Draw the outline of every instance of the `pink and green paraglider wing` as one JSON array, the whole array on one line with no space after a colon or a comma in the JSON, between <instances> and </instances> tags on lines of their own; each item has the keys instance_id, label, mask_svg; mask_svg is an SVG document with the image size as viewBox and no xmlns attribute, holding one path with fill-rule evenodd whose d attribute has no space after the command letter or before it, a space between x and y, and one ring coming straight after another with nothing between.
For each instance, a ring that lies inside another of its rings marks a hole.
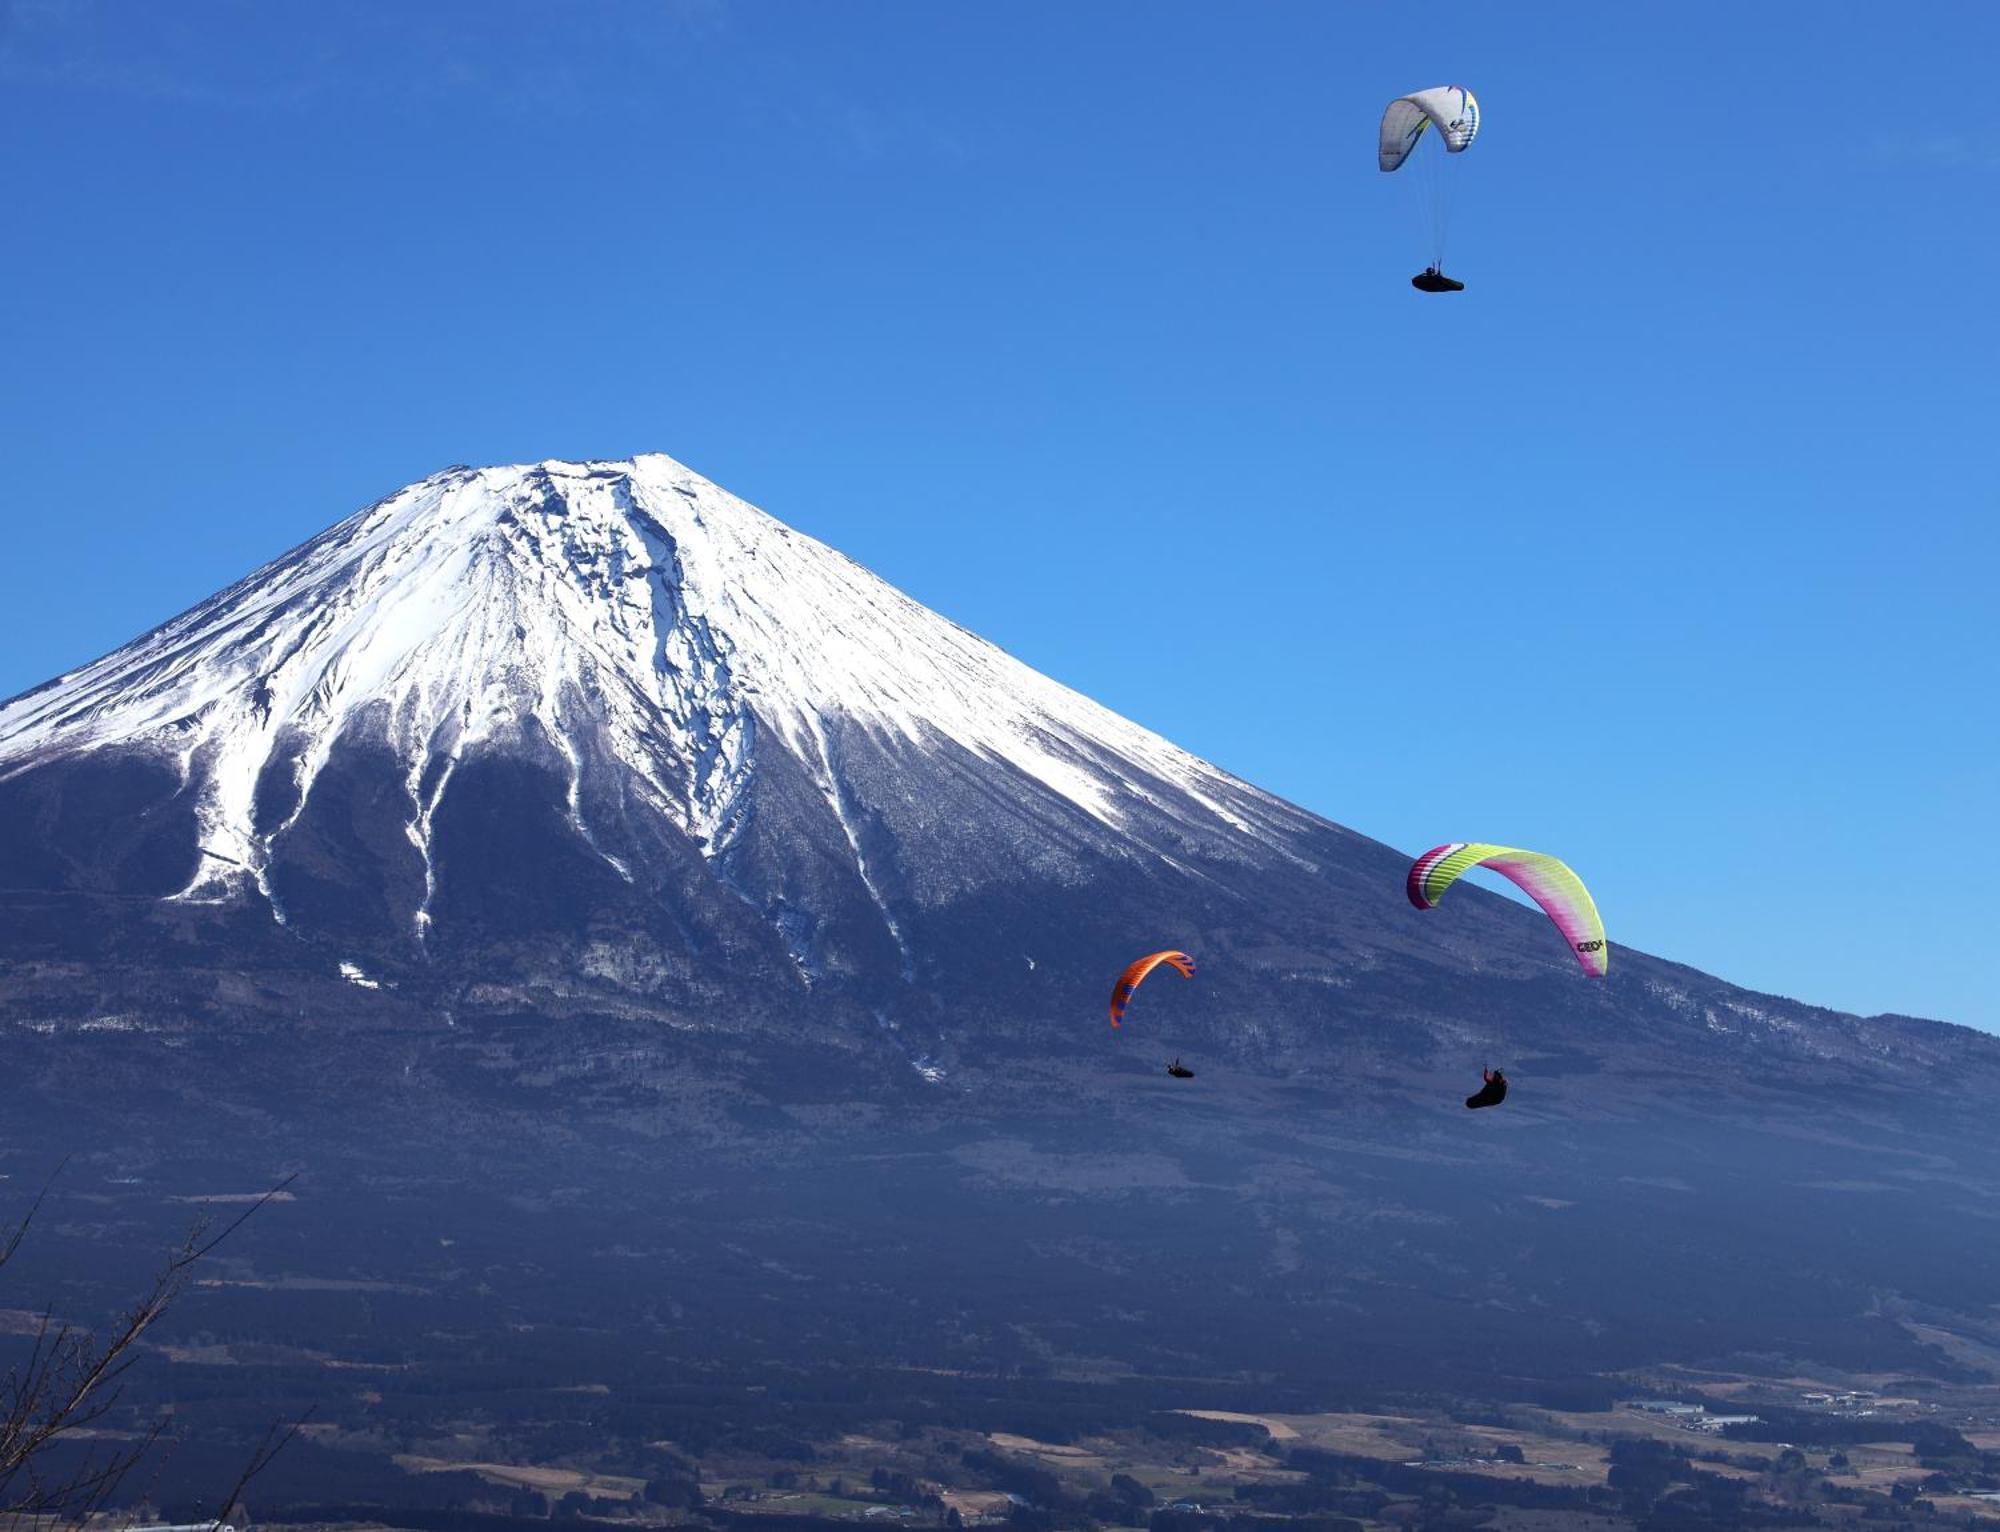
<instances>
[{"instance_id":1,"label":"pink and green paraglider wing","mask_svg":"<svg viewBox=\"0 0 2000 1532\"><path fill-rule=\"evenodd\" d=\"M1446 890L1471 868L1482 865L1508 878L1527 893L1565 936L1580 965L1590 977L1604 977L1608 971L1608 948L1603 925L1591 895L1572 869L1559 859L1542 853L1484 843L1446 843L1417 858L1408 874L1406 890L1413 905L1420 909L1434 908Z\"/></svg>"}]
</instances>

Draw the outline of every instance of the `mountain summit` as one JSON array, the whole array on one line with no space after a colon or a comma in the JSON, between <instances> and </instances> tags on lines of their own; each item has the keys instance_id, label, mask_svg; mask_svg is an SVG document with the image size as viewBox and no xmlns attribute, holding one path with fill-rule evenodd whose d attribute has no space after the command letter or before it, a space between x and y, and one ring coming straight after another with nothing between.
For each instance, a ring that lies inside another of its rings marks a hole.
<instances>
[{"instance_id":1,"label":"mountain summit","mask_svg":"<svg viewBox=\"0 0 2000 1532\"><path fill-rule=\"evenodd\" d=\"M1122 834L1127 802L1165 792L1196 833L1257 833L1257 821L1289 818L1283 807L1024 666L909 599L835 551L795 532L660 454L627 461L448 470L387 498L109 657L0 707L0 768L104 747L147 748L197 785L202 841L271 893L265 871L337 746L364 742L388 748L408 773L412 847L427 855L430 826L458 761L471 752L561 756L575 834L597 843L587 799L607 792L677 828L704 857L724 860L742 840L759 767L780 752L812 776L833 816L847 825L830 732L844 726L916 751L953 746L1030 782L1047 796ZM188 892L227 886L234 877L210 860ZM629 877L625 861L604 849L606 863Z\"/></svg>"},{"instance_id":2,"label":"mountain summit","mask_svg":"<svg viewBox=\"0 0 2000 1532\"><path fill-rule=\"evenodd\" d=\"M97 757L152 770L154 808L172 807L186 831L144 860L144 890L183 900L253 899L307 933L329 920L378 945L428 947L452 905L445 838L464 776L475 767L536 775L543 791L519 812L572 864L584 861L653 898L675 899L696 858L713 881L760 916L806 979L893 948L898 968L913 971L908 914L1027 869L1074 881L1090 853L1158 868L1194 851L1226 860L1277 854L1310 819L1037 673L663 455L628 461L447 470L372 506L121 650L0 707L0 779ZM366 805L337 785L366 760ZM814 909L803 890L833 883L837 910ZM546 870L511 856L504 864L539 881ZM490 882L496 869L480 856L467 873ZM342 888L337 861L370 885ZM490 845L518 838L486 824ZM873 917L845 911L856 893Z\"/></svg>"}]
</instances>

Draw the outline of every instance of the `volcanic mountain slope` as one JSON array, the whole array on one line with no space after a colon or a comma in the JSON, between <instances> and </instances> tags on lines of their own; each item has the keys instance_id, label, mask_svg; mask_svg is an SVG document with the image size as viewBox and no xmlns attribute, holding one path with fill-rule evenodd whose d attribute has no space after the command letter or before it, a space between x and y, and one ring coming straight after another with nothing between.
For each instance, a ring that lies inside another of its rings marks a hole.
<instances>
[{"instance_id":1,"label":"volcanic mountain slope","mask_svg":"<svg viewBox=\"0 0 2000 1532\"><path fill-rule=\"evenodd\" d=\"M3 1149L21 1169L51 1140L90 1143L117 1184L165 1185L223 1152L206 1126L222 1110L240 1163L306 1165L325 1189L319 1260L425 1272L429 1234L392 1237L366 1187L392 1185L438 1210L497 1195L615 1206L633 1248L741 1248L742 1271L690 1275L681 1302L721 1312L804 1269L819 1280L817 1341L883 1301L881 1250L899 1251L912 1317L896 1342L953 1365L1038 1334L1033 1353L1061 1352L1086 1321L1099 1351L1144 1348L1161 1304L1200 1307L1215 1352L1201 1366L1340 1367L1319 1339L1367 1317L1379 1347L1407 1325L1451 1348L1511 1315L1494 1368L1563 1346L1564 1366L1728 1353L1755 1344L1920 1359L1906 1316L1972 1313L2000 1269L1976 1233L2000 1211L2000 1165L1987 1124L2000 1047L1964 1028L1803 1008L1620 948L1604 983L1587 982L1537 913L1470 887L1421 916L1401 896L1406 857L1244 784L1038 674L668 459L447 471L386 499L119 651L0 706L0 1018L18 1090ZM1101 1020L1110 978L1134 954L1173 943L1198 954L1199 980L1155 979L1118 1037ZM1482 1062L1508 1062L1516 1093L1501 1114L1458 1109ZM994 1289L975 1232L1003 1230L1025 1276ZM1123 1284L1117 1313L1073 1297L1086 1272ZM484 1273L481 1302L526 1303L532 1282ZM1198 1063L1191 1086L1154 1077L1166 1049ZM733 1219L690 1211L693 1195L726 1197Z\"/></svg>"},{"instance_id":2,"label":"volcanic mountain slope","mask_svg":"<svg viewBox=\"0 0 2000 1532\"><path fill-rule=\"evenodd\" d=\"M664 1002L701 996L700 967L791 988L856 987L876 1002L970 976L940 925L1004 887L1063 890L1165 879L1179 887L1275 864L1317 878L1324 858L1296 843L1339 834L1055 684L667 459L448 472L374 506L133 645L0 708L11 887L44 886L256 909L300 938L431 973L492 961L492 943L554 932L566 939L603 917L638 947L613 980Z\"/></svg>"},{"instance_id":3,"label":"volcanic mountain slope","mask_svg":"<svg viewBox=\"0 0 2000 1532\"><path fill-rule=\"evenodd\" d=\"M500 974L712 1013L718 992L930 1011L941 996L1018 1012L1090 1000L1134 944L1246 945L1253 962L1211 965L1189 1010L1228 1014L1226 1046L1281 1054L1319 1043L1345 992L1379 981L1413 1016L1436 1009L1426 990L1493 977L1544 987L1582 1015L1604 1007L1530 913L1472 893L1441 918L1415 919L1396 895L1403 857L1242 783L1040 675L667 458L446 472L382 501L118 652L0 706L0 805L8 890L105 897L71 940L210 913L428 992ZM1613 994L1672 1016L1699 1014L1710 1043L1789 1027L1764 1006L1696 1007L1648 965L1621 962ZM1881 1058L1886 1050L1829 1017L1802 1053Z\"/></svg>"}]
</instances>

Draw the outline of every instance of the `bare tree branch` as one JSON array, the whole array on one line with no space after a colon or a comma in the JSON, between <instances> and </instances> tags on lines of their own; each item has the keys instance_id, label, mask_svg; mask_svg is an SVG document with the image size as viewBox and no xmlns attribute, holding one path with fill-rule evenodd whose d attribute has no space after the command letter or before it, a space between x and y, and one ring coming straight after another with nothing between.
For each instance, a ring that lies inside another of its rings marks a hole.
<instances>
[{"instance_id":1,"label":"bare tree branch","mask_svg":"<svg viewBox=\"0 0 2000 1532\"><path fill-rule=\"evenodd\" d=\"M12 1259L42 1207L54 1183L68 1164L67 1155L55 1168L46 1179L27 1210L17 1222L0 1247L0 1269Z\"/></svg>"},{"instance_id":2,"label":"bare tree branch","mask_svg":"<svg viewBox=\"0 0 2000 1532\"><path fill-rule=\"evenodd\" d=\"M295 1439L315 1411L309 1407L304 1413L286 1425L273 1424L217 1509L215 1519L217 1523L226 1522L239 1503L244 1492L252 1481Z\"/></svg>"},{"instance_id":3,"label":"bare tree branch","mask_svg":"<svg viewBox=\"0 0 2000 1532\"><path fill-rule=\"evenodd\" d=\"M160 1437L157 1425L133 1448L85 1451L80 1461L50 1476L49 1453L66 1439L75 1439L114 1411L122 1400L123 1377L139 1358L139 1342L186 1291L192 1269L294 1182L297 1173L283 1178L215 1233L206 1217L198 1219L155 1274L148 1289L104 1336L43 1313L26 1354L0 1382L0 1516L52 1516L72 1525L102 1505ZM303 1419L280 1437L275 1426L232 1491L232 1500L296 1433ZM0 1268L15 1254L51 1189L47 1183L0 1246Z\"/></svg>"}]
</instances>

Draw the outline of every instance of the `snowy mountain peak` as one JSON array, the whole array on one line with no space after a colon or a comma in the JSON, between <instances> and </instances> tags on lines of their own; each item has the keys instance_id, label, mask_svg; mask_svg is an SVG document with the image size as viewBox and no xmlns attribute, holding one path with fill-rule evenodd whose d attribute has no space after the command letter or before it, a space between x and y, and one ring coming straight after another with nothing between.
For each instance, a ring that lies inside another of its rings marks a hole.
<instances>
[{"instance_id":1,"label":"snowy mountain peak","mask_svg":"<svg viewBox=\"0 0 2000 1532\"><path fill-rule=\"evenodd\" d=\"M785 526L661 454L629 460L447 470L377 503L117 652L0 706L0 780L48 761L115 747L170 759L194 801L204 859L182 897L223 897L253 881L267 897L270 849L298 817L338 745L387 746L407 790L406 837L424 861L427 894L413 916L420 934L430 919L432 823L461 762L480 752L556 753L575 832L628 881L628 858L601 833L587 804L609 798L671 823L711 859L728 854L746 823L763 759L780 749L802 768L841 823L861 878L870 877L835 738L858 729L889 752L953 746L1005 767L1107 830L1124 832L1133 805L1204 835L1246 833L1271 846L1297 813L1044 677L913 601L834 550Z\"/></svg>"}]
</instances>

